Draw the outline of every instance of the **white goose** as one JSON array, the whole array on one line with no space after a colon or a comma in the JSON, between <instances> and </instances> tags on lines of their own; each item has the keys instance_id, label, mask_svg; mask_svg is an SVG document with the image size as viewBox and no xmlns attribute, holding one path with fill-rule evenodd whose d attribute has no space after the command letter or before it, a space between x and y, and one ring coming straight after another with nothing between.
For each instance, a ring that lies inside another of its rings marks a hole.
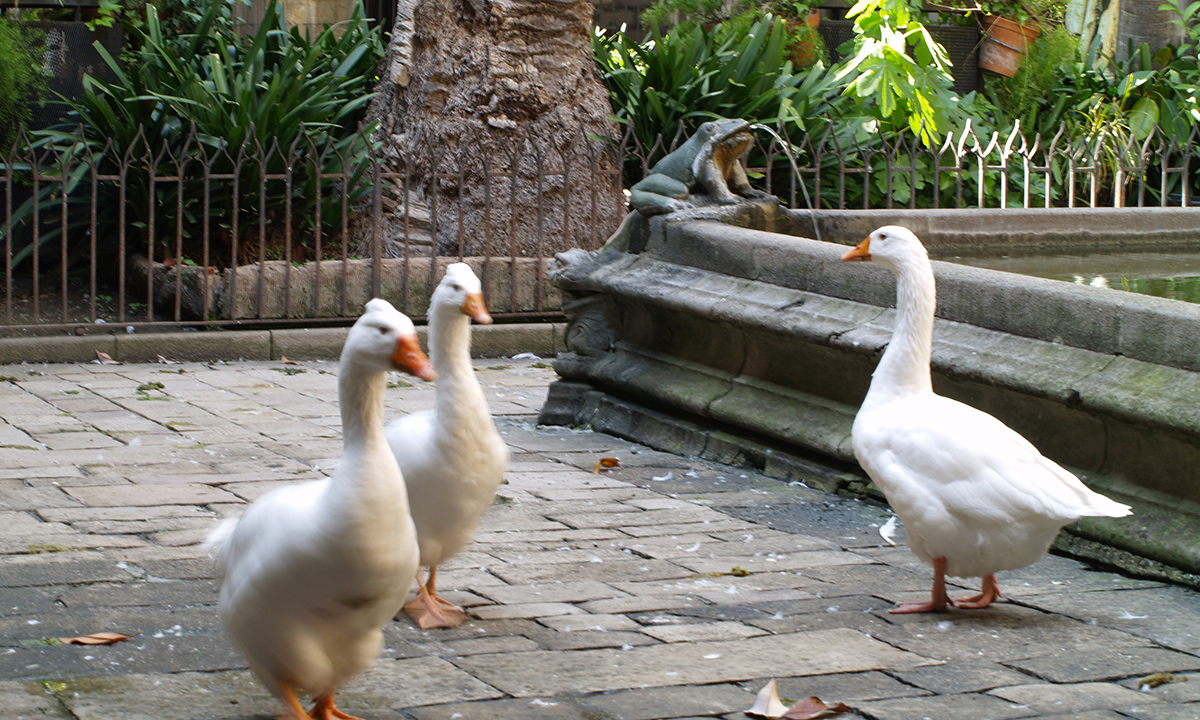
<instances>
[{"instance_id":1,"label":"white goose","mask_svg":"<svg viewBox=\"0 0 1200 720\"><path fill-rule=\"evenodd\" d=\"M449 264L445 274L431 298L428 335L429 357L438 375L435 410L405 416L388 425L387 438L405 476L420 549L420 564L429 568L428 580L419 586L417 597L404 608L422 628L458 626L467 618L461 608L436 595L436 567L459 551L470 541L480 518L491 504L508 464L508 449L496 429L470 362L470 320L489 325L492 321L484 306L480 281L465 263Z\"/></svg>"},{"instance_id":2,"label":"white goose","mask_svg":"<svg viewBox=\"0 0 1200 720\"><path fill-rule=\"evenodd\" d=\"M340 360L338 391L344 439L342 456L330 478L277 489L255 501L238 521L220 526L209 536L223 580L219 602L220 618L255 673L286 706L289 720L349 718L333 704L333 694L345 680L364 669L382 649L382 628L402 606L418 566L418 551L403 478L383 434L383 396L388 370L401 369L428 380L434 377L427 359L420 350L412 322L385 301L374 298L349 333ZM316 701L311 713L303 712L296 691L310 692Z\"/></svg>"},{"instance_id":3,"label":"white goose","mask_svg":"<svg viewBox=\"0 0 1200 720\"><path fill-rule=\"evenodd\" d=\"M1040 559L1062 527L1085 516L1121 517L1130 514L1130 508L1088 489L1072 474L1040 454L1034 446L994 417L964 404L933 393L930 366L932 331L936 301L934 275L925 248L910 230L896 226L883 226L841 258L847 261L870 261L888 268L897 276L897 310L893 337L874 372L870 387L852 427L852 443L856 458L884 494L907 530L909 545L915 555L935 568L932 595L929 602L900 603L891 613L940 612L949 604L959 608L984 608L1000 596L994 573L1026 566ZM953 601L946 596L944 576L983 577L981 594Z\"/></svg>"}]
</instances>

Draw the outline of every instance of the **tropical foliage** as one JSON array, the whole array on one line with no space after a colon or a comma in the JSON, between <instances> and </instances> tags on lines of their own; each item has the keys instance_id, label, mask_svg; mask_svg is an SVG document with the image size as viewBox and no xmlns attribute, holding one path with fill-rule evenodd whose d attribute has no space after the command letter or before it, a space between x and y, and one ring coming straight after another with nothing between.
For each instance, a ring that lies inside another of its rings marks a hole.
<instances>
[{"instance_id":1,"label":"tropical foliage","mask_svg":"<svg viewBox=\"0 0 1200 720\"><path fill-rule=\"evenodd\" d=\"M321 229L330 234L367 190L364 176L371 128L359 129L374 81L374 70L384 48L359 11L339 35L332 27L310 39L285 26L279 3L271 4L257 33L244 39L227 24L228 5L214 1L196 23L193 33L168 36L153 5L146 6L143 25L125 28L134 38L132 55L122 64L98 47L116 78L111 84L88 76L82 97L69 102L73 113L65 126L35 133L34 150L54 159L63 182L43 184L37 194L16 211L11 221L27 242L13 254L17 265L34 251L32 236L44 243L58 239L63 231L59 198L66 196L78 209L65 225L70 241L82 240L91 223L90 207L97 208L97 243L113 241L119 227L134 227L142 236L126 240L152 257L200 260L199 246L226 249L256 234L274 247L286 236L298 245L311 244ZM55 219L32 235L30 224L50 213ZM124 197L118 183L94 182L93 174L124 179ZM210 183L205 176L236 176L236 182ZM285 158L295 151L302 160L291 165ZM230 252L219 252L203 259L230 258Z\"/></svg>"},{"instance_id":2,"label":"tropical foliage","mask_svg":"<svg viewBox=\"0 0 1200 720\"><path fill-rule=\"evenodd\" d=\"M650 165L671 149L658 140L665 127L689 135L700 123L715 117L742 117L773 125L783 121L802 122L829 112L824 104L836 101L832 80L820 64L809 70L795 71L786 56L787 31L785 21L768 14L751 25L744 33L710 33L697 26L678 26L663 35L655 27L647 43L638 43L624 34L594 36L593 47L596 61L608 86L616 120L624 125L644 150Z\"/></svg>"},{"instance_id":3,"label":"tropical foliage","mask_svg":"<svg viewBox=\"0 0 1200 720\"><path fill-rule=\"evenodd\" d=\"M791 152L823 178L819 193L832 202L863 206L883 201L903 205L954 204L960 196L994 206L1023 200L971 166L945 173L934 157L949 153L949 144L986 147L993 133L1019 140L995 146L990 164L1029 148L1055 143L1061 154L1030 180L1033 192L1051 205L1068 201L1060 188L1070 158L1103 166L1112 180L1139 157L1142 144L1152 138L1173 147L1194 138L1200 117L1200 73L1196 58L1200 1L1176 10L1188 36L1180 47L1131 48L1127 61L1079 53L1075 39L1061 28L1062 1L1024 3L1042 19L1042 31L1016 78L987 78L982 93L954 94L945 52L932 38L919 5L909 0L858 0L847 13L855 22L855 40L839 49L846 57L830 69L821 64L797 70L766 53L762 23L742 32L733 17L703 33L687 21L665 33L655 29L643 44L621 35L596 38L596 59L612 96L615 117L647 148L661 132L680 140L701 121L715 116L742 117L772 126L796 140ZM759 59L770 87L766 95L742 93L751 88L719 73L719 68L749 56ZM872 181L849 185L833 181L842 166L880 169L886 164L905 169L897 173L867 172ZM1178 192L1181 174L1176 174L1149 192ZM1028 168L1011 168L1010 187L1021 185ZM721 4L695 8L714 21ZM705 0L661 0L674 6ZM698 59L712 57L712 67Z\"/></svg>"},{"instance_id":4,"label":"tropical foliage","mask_svg":"<svg viewBox=\"0 0 1200 720\"><path fill-rule=\"evenodd\" d=\"M0 75L0 153L7 151L15 140L16 130L20 123L30 121L32 104L44 101L45 83L38 62L39 49L45 40L43 34L32 30L4 14L0 14L0 68L4 68Z\"/></svg>"}]
</instances>

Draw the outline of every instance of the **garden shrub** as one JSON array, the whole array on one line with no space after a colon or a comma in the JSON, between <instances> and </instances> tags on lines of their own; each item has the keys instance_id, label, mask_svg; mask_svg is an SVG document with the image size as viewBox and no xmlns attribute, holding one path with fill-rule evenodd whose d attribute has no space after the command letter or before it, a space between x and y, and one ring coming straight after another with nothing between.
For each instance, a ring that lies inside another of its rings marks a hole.
<instances>
[{"instance_id":1,"label":"garden shrub","mask_svg":"<svg viewBox=\"0 0 1200 720\"><path fill-rule=\"evenodd\" d=\"M66 125L37 133L36 147L57 160L72 205L68 230L73 242L83 240L93 198L88 159L94 159L99 174L124 174L127 190L122 204L116 183L96 183L97 243L112 242L124 212L126 224L137 232L126 244L158 260L170 258L216 265L259 259L256 252L233 257L234 247L259 249L261 239L272 257L281 257L286 236L302 250L289 259L312 257L321 231L327 238L341 228L344 215L370 190L365 175L372 128L359 128L375 79L374 68L383 55L383 44L358 10L340 36L329 27L312 39L286 27L279 2L271 3L256 34L242 38L220 19L229 9L225 0L210 3L192 33L169 38L164 32L153 5L146 6L144 27L126 27L135 39L128 63L121 64L98 47L116 78L111 84L89 77ZM13 221L29 224L35 204L55 217L37 234L42 244L59 237L58 183L46 183L39 194L16 212ZM34 249L28 244L14 252L14 266L25 260ZM210 175L237 175L237 181L205 182L205 167ZM151 181L150 168L159 177L181 174L183 181ZM292 183L272 179L260 186L260 177L289 175ZM213 252L202 257L206 242ZM345 179L319 176L345 174Z\"/></svg>"},{"instance_id":2,"label":"garden shrub","mask_svg":"<svg viewBox=\"0 0 1200 720\"><path fill-rule=\"evenodd\" d=\"M44 34L33 30L0 11L0 95L0 154L5 154L15 141L18 125L31 121L33 104L43 101L46 91L46 84L40 61L40 49L44 42Z\"/></svg>"},{"instance_id":3,"label":"garden shrub","mask_svg":"<svg viewBox=\"0 0 1200 720\"><path fill-rule=\"evenodd\" d=\"M789 35L784 21L768 14L741 31L719 28L707 32L699 27L678 26L663 34L655 26L647 43L638 43L623 33L593 35L593 52L610 97L616 121L625 125L644 158L644 166L627 166L626 182L636 182L646 170L705 121L717 117L736 117L769 125L823 117L823 104L836 101L837 91L828 72L821 62L806 70L795 70L786 56Z\"/></svg>"}]
</instances>

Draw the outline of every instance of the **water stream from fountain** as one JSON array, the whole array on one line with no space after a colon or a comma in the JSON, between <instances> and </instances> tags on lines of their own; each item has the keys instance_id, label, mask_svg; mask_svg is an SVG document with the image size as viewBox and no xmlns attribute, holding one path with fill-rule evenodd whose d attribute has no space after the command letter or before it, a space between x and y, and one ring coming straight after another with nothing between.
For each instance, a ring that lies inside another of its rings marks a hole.
<instances>
[{"instance_id":1,"label":"water stream from fountain","mask_svg":"<svg viewBox=\"0 0 1200 720\"><path fill-rule=\"evenodd\" d=\"M809 210L815 239L821 241L820 233L811 200L806 187L800 175L797 163L791 150L790 143L785 140L773 129L765 124L757 123L752 123L749 127L754 130L765 130L778 141L790 163L793 170L793 176L799 185L804 196L807 208Z\"/></svg>"}]
</instances>

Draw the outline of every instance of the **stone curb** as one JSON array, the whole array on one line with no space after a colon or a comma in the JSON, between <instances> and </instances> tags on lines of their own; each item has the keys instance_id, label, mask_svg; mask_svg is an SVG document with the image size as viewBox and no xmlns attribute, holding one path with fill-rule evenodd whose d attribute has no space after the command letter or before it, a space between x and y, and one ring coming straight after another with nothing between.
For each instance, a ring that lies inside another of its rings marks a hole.
<instances>
[{"instance_id":1,"label":"stone curb","mask_svg":"<svg viewBox=\"0 0 1200 720\"><path fill-rule=\"evenodd\" d=\"M914 231L928 248L944 250L989 247L1024 248L1103 247L1194 246L1200 227L1200 214L1191 208L1163 207L1102 208L1091 208L897 209L863 210L820 210L815 214L822 238L826 242L856 244L879 226L893 224L903 225ZM811 226L813 212L806 210L795 210L798 228L806 229Z\"/></svg>"},{"instance_id":2,"label":"stone curb","mask_svg":"<svg viewBox=\"0 0 1200 720\"><path fill-rule=\"evenodd\" d=\"M283 356L298 360L337 359L349 328L309 328L305 329L248 330L154 333L123 335L44 337L0 339L0 364L64 362L92 362L99 351L120 362L154 362L159 356L177 361L250 360L273 360ZM477 357L499 357L527 352L549 358L564 350L563 335L566 326L561 323L517 323L473 327L472 354ZM417 327L422 344L426 342L426 327Z\"/></svg>"}]
</instances>

